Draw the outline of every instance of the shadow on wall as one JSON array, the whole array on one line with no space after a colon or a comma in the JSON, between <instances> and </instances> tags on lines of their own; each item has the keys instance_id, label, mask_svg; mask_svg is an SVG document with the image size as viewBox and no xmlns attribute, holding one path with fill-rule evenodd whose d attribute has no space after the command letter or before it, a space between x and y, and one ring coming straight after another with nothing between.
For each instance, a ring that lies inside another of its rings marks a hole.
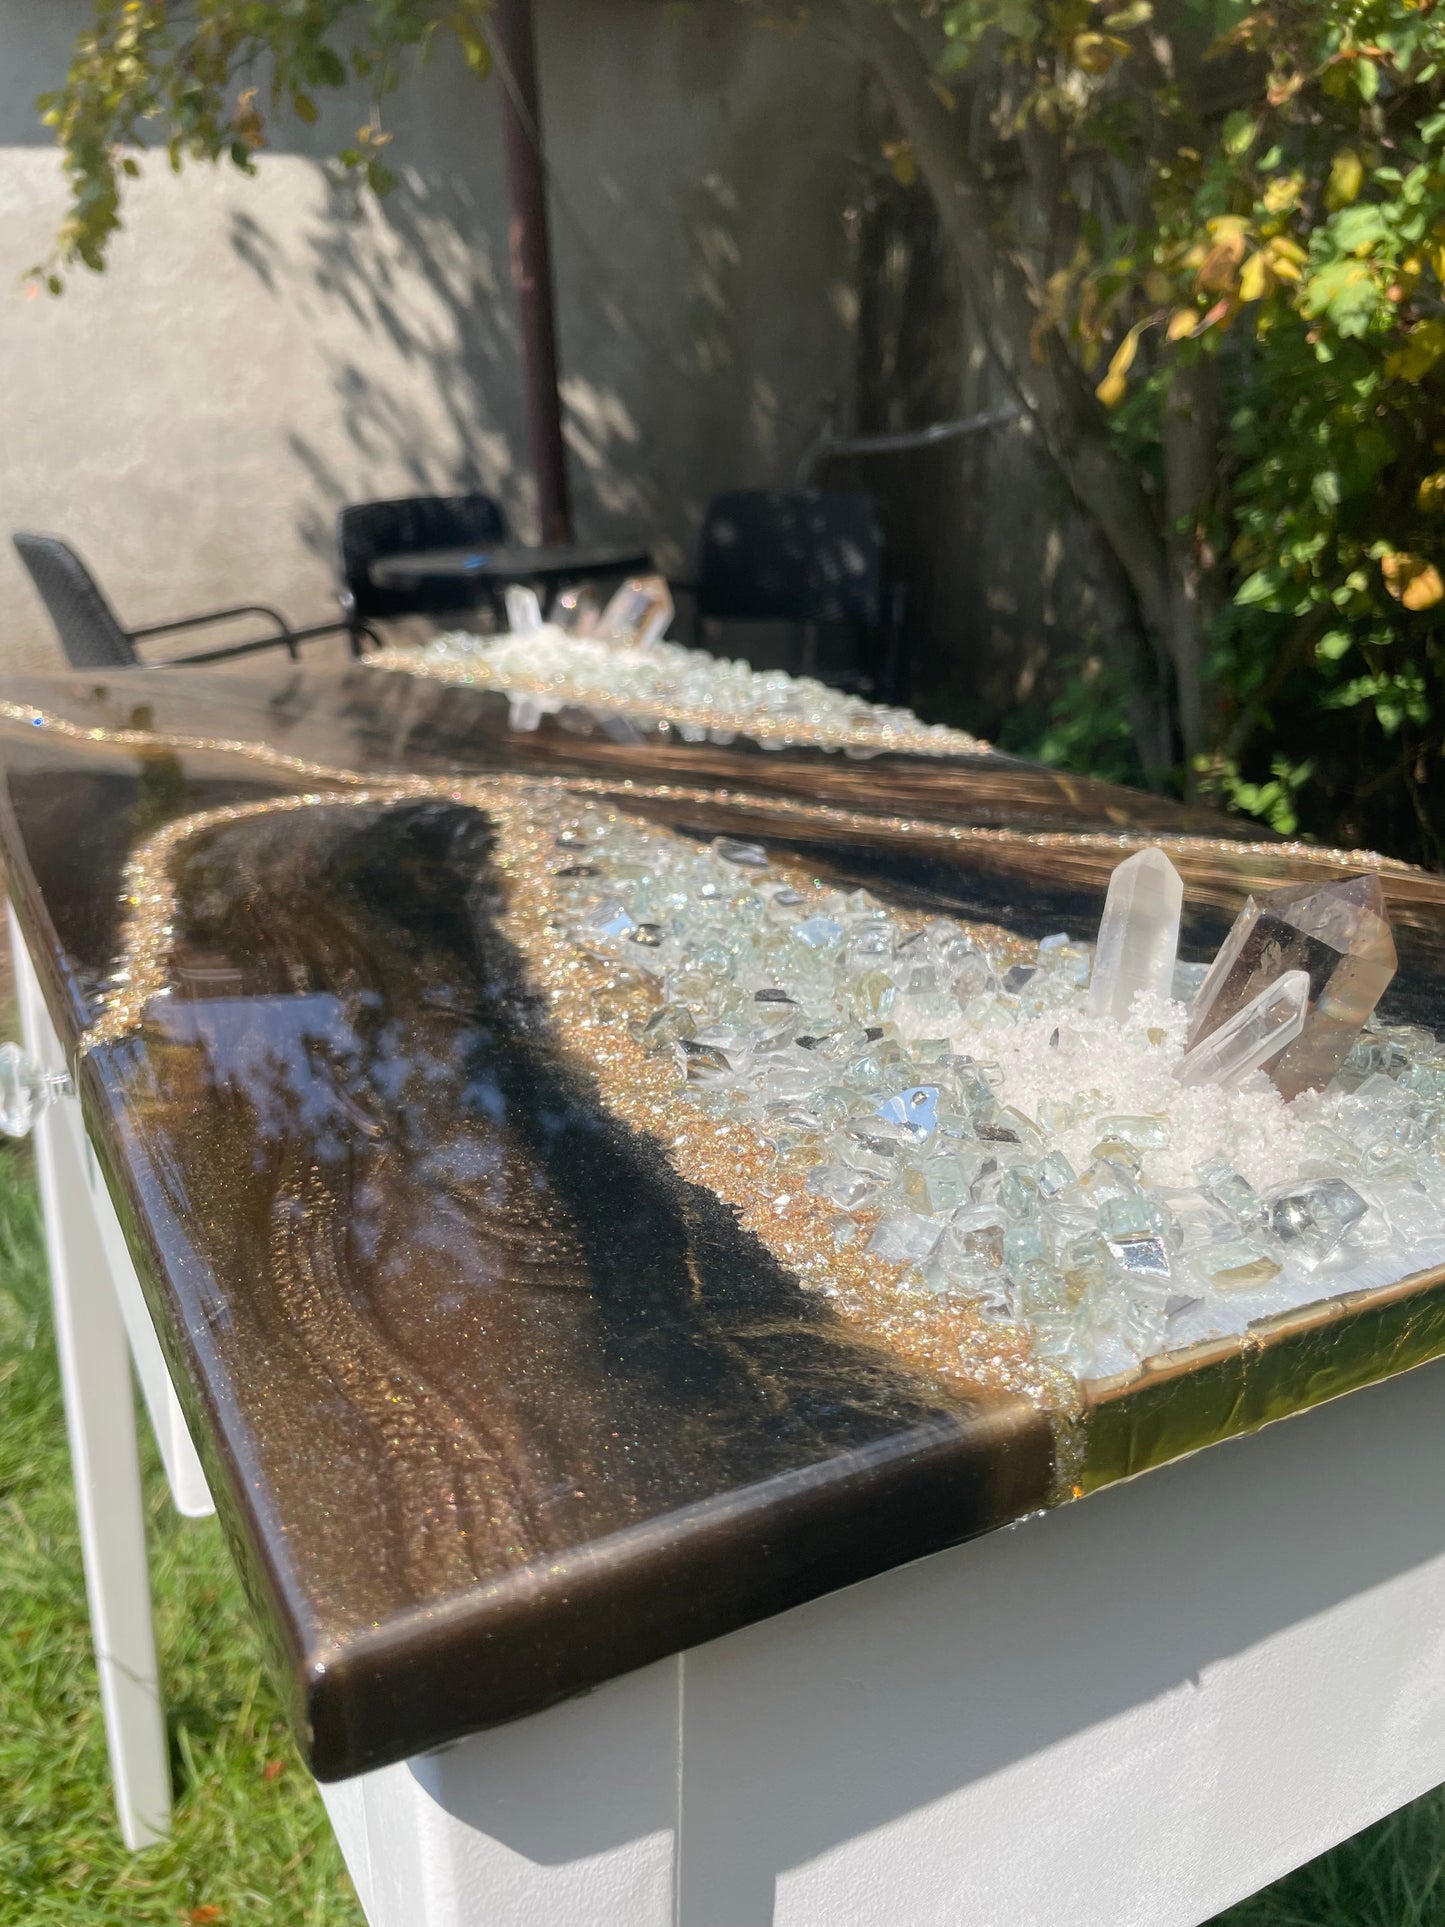
<instances>
[{"instance_id":1,"label":"shadow on wall","mask_svg":"<svg viewBox=\"0 0 1445 1927\"><path fill-rule=\"evenodd\" d=\"M285 430L285 445L310 486L298 496L297 533L308 551L332 563L336 510L357 496L357 476L371 469L385 478L381 494L484 490L502 502L512 522L525 527L532 514L530 481L518 452L518 424L499 409L515 386L517 348L510 289L466 183L441 184L410 168L404 182L379 211L351 178L327 170L318 211L293 243L294 255L244 207L230 211L230 243L237 257L273 297L298 284L323 305L345 311L353 326L325 356L333 403L327 421L332 447L297 425ZM354 349L359 333L361 346L384 342L390 352L374 360ZM426 428L419 428L416 396L426 391ZM347 454L344 467L336 456L336 431Z\"/></svg>"},{"instance_id":2,"label":"shadow on wall","mask_svg":"<svg viewBox=\"0 0 1445 1927\"><path fill-rule=\"evenodd\" d=\"M576 0L554 0L540 11L565 424L579 533L594 539L648 537L670 570L686 568L705 501L723 486L788 479L832 395L848 384L851 353L851 263L843 213L851 176L855 65L833 44L805 48L762 34L727 0L677 21L633 0L605 0L585 39L575 31ZM480 488L496 495L523 536L537 533L520 407L517 324L507 265L496 89L441 61L394 103L399 187L379 203L330 169L307 220L284 237L241 206L229 213L233 255L271 299L348 317L325 356L333 399L327 447L302 424L287 429L286 445L310 487L297 521L304 546L330 558L334 509L357 495L356 472L386 474L385 489ZM429 431L417 432L414 402L425 393Z\"/></svg>"}]
</instances>

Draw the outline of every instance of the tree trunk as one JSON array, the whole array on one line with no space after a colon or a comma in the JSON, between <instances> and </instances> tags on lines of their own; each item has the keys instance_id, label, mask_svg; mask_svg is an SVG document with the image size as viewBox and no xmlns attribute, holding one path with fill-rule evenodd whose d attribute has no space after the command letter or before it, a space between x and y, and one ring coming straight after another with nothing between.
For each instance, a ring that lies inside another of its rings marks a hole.
<instances>
[{"instance_id":1,"label":"tree trunk","mask_svg":"<svg viewBox=\"0 0 1445 1927\"><path fill-rule=\"evenodd\" d=\"M1169 561L1170 619L1165 639L1174 673L1181 743L1185 756L1185 793L1193 795L1198 779L1195 761L1211 740L1203 662L1204 634L1218 607L1218 565L1209 541L1208 517L1217 481L1217 367L1212 358L1198 357L1185 364L1176 354L1167 392L1164 422L1165 514Z\"/></svg>"},{"instance_id":2,"label":"tree trunk","mask_svg":"<svg viewBox=\"0 0 1445 1927\"><path fill-rule=\"evenodd\" d=\"M913 35L877 0L835 0L862 54L888 93L921 173L934 196L975 307L992 338L994 352L1076 500L1096 523L1126 579L1145 629L1168 646L1171 663L1178 611L1170 551L1139 478L1112 445L1102 409L1056 334L1046 337L1042 359L1035 354L1032 336L1039 309L1024 261L997 240L988 191L960 165L954 120L935 92L927 59ZM1199 747L1196 714L1185 747L1190 759ZM1199 687L1197 633L1194 642L1193 688Z\"/></svg>"}]
</instances>

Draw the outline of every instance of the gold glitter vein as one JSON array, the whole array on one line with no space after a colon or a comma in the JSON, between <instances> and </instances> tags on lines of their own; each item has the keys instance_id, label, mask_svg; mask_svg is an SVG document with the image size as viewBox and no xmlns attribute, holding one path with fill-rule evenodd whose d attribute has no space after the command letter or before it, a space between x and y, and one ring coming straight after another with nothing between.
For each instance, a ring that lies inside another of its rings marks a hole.
<instances>
[{"instance_id":1,"label":"gold glitter vein","mask_svg":"<svg viewBox=\"0 0 1445 1927\"><path fill-rule=\"evenodd\" d=\"M1226 855L1368 870L1424 879L1428 874L1415 865L1371 851L1284 841L1248 840L1161 831L1021 831L1004 828L941 823L936 820L803 802L738 787L650 783L631 778L558 777L529 777L536 788L611 799L708 805L872 835L883 832L946 847L987 847L1128 854L1150 846L1185 856ZM41 727L64 739L138 749L158 748L238 755L310 783L365 786L376 796L451 796L472 778L369 773L307 761L254 741L167 732L80 725L32 707L0 699L0 719Z\"/></svg>"},{"instance_id":2,"label":"gold glitter vein","mask_svg":"<svg viewBox=\"0 0 1445 1927\"><path fill-rule=\"evenodd\" d=\"M832 1306L852 1328L905 1362L966 1392L1020 1394L1054 1416L1062 1447L1071 1447L1079 1395L1070 1376L1035 1356L1026 1330L989 1324L967 1300L914 1297L899 1288L908 1270L865 1250L871 1216L859 1213L856 1243L839 1249L833 1237L834 1208L804 1189L805 1169L789 1164L751 1124L711 1117L681 1095L670 1059L648 1051L631 1033L627 1018L643 1014L646 991L637 975L579 952L568 934L554 878L555 830L572 799L558 785L498 775L451 781L419 779L336 793L314 792L213 809L178 819L138 848L127 869L121 960L98 1018L81 1040L82 1053L119 1041L138 1027L151 1000L166 995L178 905L171 859L185 842L216 828L264 816L307 809L387 805L425 793L483 811L495 827L502 928L521 954L549 1010L548 1036L594 1081L603 1105L632 1128L654 1139L683 1180L710 1189L806 1290L827 1289ZM613 811L609 816L664 838L675 834ZM822 893L825 886L800 877L802 888Z\"/></svg>"}]
</instances>

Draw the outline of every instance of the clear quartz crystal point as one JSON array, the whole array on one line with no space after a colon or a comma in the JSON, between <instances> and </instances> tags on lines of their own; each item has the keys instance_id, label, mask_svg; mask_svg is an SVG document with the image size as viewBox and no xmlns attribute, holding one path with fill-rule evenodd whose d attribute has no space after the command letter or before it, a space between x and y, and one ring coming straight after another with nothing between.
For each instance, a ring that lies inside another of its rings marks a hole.
<instances>
[{"instance_id":1,"label":"clear quartz crystal point","mask_svg":"<svg viewBox=\"0 0 1445 1927\"><path fill-rule=\"evenodd\" d=\"M663 637L674 613L674 604L666 581L660 574L630 578L613 594L602 613L596 632L606 640L624 646L645 648Z\"/></svg>"},{"instance_id":2,"label":"clear quartz crystal point","mask_svg":"<svg viewBox=\"0 0 1445 1927\"><path fill-rule=\"evenodd\" d=\"M1187 1052L1175 1067L1175 1076L1184 1084L1234 1086L1299 1036L1309 1010L1309 975L1303 970L1290 970L1267 986L1227 1021Z\"/></svg>"},{"instance_id":3,"label":"clear quartz crystal point","mask_svg":"<svg viewBox=\"0 0 1445 1927\"><path fill-rule=\"evenodd\" d=\"M1176 958L1183 892L1182 879L1162 850L1150 847L1125 860L1112 872L1098 937L1087 1005L1088 1016L1127 1021L1133 996L1142 991L1165 1000L1170 994Z\"/></svg>"},{"instance_id":4,"label":"clear quartz crystal point","mask_svg":"<svg viewBox=\"0 0 1445 1927\"><path fill-rule=\"evenodd\" d=\"M504 598L509 632L516 637L536 634L543 626L541 604L535 591L525 585L511 584L504 589Z\"/></svg>"},{"instance_id":5,"label":"clear quartz crystal point","mask_svg":"<svg viewBox=\"0 0 1445 1927\"><path fill-rule=\"evenodd\" d=\"M36 1120L58 1096L69 1093L73 1087L67 1072L46 1072L15 1043L0 1045L0 1133L12 1138L23 1138L29 1134Z\"/></svg>"},{"instance_id":6,"label":"clear quartz crystal point","mask_svg":"<svg viewBox=\"0 0 1445 1927\"><path fill-rule=\"evenodd\" d=\"M1395 974L1397 958L1378 877L1359 875L1318 886L1296 885L1248 899L1191 1005L1187 1041L1191 1052L1225 1024L1281 974L1296 969L1308 974L1311 1002L1299 1035L1267 1065L1269 1075L1286 1100L1329 1083L1348 1055L1362 1027Z\"/></svg>"}]
</instances>

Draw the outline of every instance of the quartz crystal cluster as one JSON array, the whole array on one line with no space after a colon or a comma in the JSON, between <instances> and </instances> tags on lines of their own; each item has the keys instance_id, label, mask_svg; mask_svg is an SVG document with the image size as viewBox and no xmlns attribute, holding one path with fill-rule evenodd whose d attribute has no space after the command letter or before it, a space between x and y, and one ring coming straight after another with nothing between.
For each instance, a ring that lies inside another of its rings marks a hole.
<instances>
[{"instance_id":1,"label":"quartz crystal cluster","mask_svg":"<svg viewBox=\"0 0 1445 1927\"><path fill-rule=\"evenodd\" d=\"M892 751L941 756L980 752L988 746L963 732L923 722L908 709L883 706L779 669L766 671L659 639L672 609L647 588L649 577L618 592L631 598L625 609L616 598L596 621L602 625L615 610L613 627L590 633L573 632L556 621L527 627L536 602L526 590L507 592L512 632L489 638L457 631L437 637L420 649L388 649L364 659L373 666L508 692L513 728L536 729L544 717L570 706L602 710L646 725L674 727L685 740L728 743L741 735L771 749L799 746L835 747L860 756Z\"/></svg>"},{"instance_id":2,"label":"quartz crystal cluster","mask_svg":"<svg viewBox=\"0 0 1445 1927\"><path fill-rule=\"evenodd\" d=\"M1377 881L1322 882L1251 901L1212 970L1175 959L1183 887L1163 851L1145 849L1115 870L1096 950L1062 932L1029 942L1003 931L895 910L865 891L829 887L772 860L762 846L724 837L704 846L601 811L578 819L559 835L554 875L571 944L650 987L634 1034L672 1068L677 1102L758 1134L775 1152L784 1189L802 1187L831 1211L833 1241L893 1265L901 1305L957 1294L999 1325L1026 1328L1037 1353L1079 1379L1099 1379L1302 1303L1397 1279L1445 1256L1445 1047L1427 1030L1379 1021L1373 1007L1394 963Z\"/></svg>"}]
</instances>

